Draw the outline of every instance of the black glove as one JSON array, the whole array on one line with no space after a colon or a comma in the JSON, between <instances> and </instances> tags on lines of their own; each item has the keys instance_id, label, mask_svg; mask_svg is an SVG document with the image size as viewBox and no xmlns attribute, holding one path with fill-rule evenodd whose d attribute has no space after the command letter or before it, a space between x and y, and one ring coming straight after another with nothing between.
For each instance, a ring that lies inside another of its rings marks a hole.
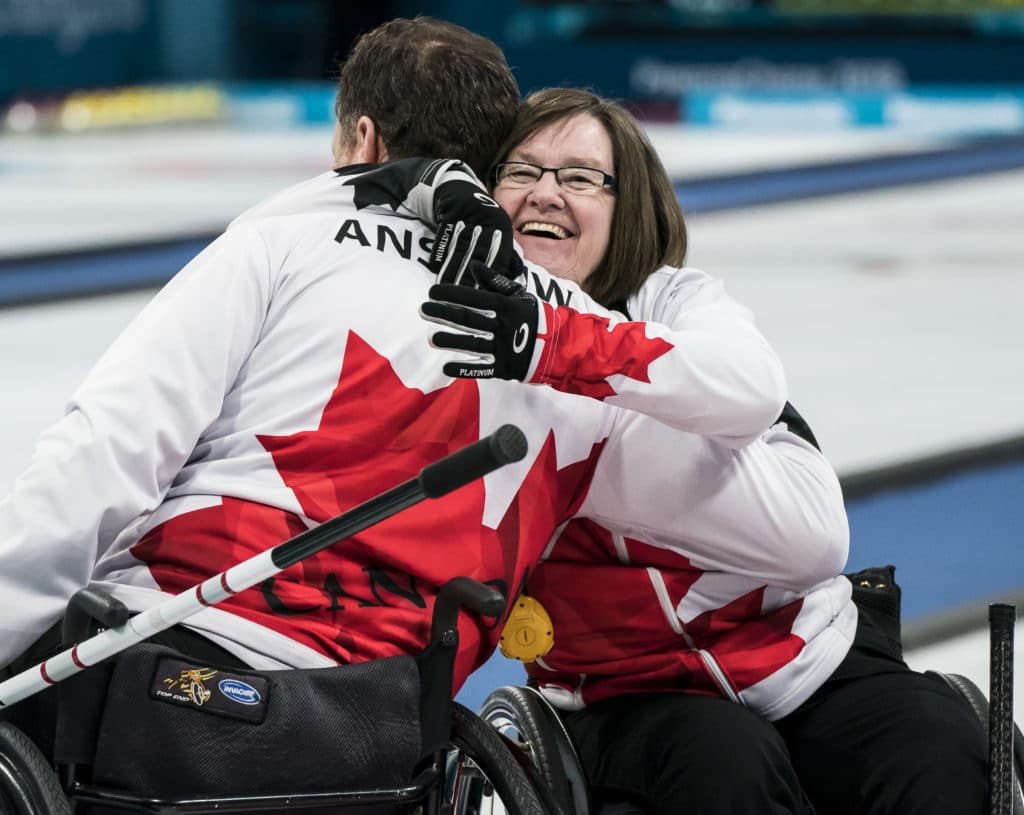
<instances>
[{"instance_id":1,"label":"black glove","mask_svg":"<svg viewBox=\"0 0 1024 815\"><path fill-rule=\"evenodd\" d=\"M436 189L433 202L437 228L429 266L442 283L476 285L474 278L466 272L472 262L479 262L512 279L516 277L522 265L513 247L513 229L511 220L501 207L476 184L466 180L451 180L442 182Z\"/></svg>"},{"instance_id":2,"label":"black glove","mask_svg":"<svg viewBox=\"0 0 1024 815\"><path fill-rule=\"evenodd\" d=\"M478 262L472 262L468 268L478 288L467 285L436 284L429 291L430 300L421 305L421 315L429 321L460 330L461 333L437 332L432 335L431 344L435 347L463 351L476 357L472 362L446 362L442 371L448 376L456 378L496 378L525 381L529 373L537 337L539 301L520 284Z\"/></svg>"}]
</instances>

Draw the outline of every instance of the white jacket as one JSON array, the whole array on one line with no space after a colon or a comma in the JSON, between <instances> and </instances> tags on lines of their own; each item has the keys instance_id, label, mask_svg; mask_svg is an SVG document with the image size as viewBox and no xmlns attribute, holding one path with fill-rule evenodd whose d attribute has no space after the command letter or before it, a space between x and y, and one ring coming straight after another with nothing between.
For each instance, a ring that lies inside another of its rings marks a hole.
<instances>
[{"instance_id":1,"label":"white jacket","mask_svg":"<svg viewBox=\"0 0 1024 815\"><path fill-rule=\"evenodd\" d=\"M14 657L60 616L70 595L84 584L109 590L134 610L142 610L414 476L425 465L510 421L522 427L531 447L526 459L436 501L424 502L187 621L257 667L312 667L417 650L425 643L436 588L451 575L465 574L514 592L560 525L579 509L608 442L636 421L675 435L701 433L732 449L757 436L785 398L779 361L741 308L726 300L708 307L715 320L676 328L627 324L613 314L597 322L563 311L574 338L594 331L604 352L593 357L588 374L607 377L604 399L558 393L553 386L449 380L440 370L452 356L427 347L432 327L415 316L433 278L424 269L433 233L402 206L354 204L353 193L365 167L315 177L250 210L174 278L124 331L74 394L63 419L42 435L33 461L0 507L0 665ZM682 462L670 457L656 463L639 459L610 465L624 524L654 483L678 481ZM457 669L457 684L493 649L498 633L492 622L466 620ZM619 337L651 359L648 382L621 374ZM530 287L555 299L563 284L534 268ZM646 521L668 534L676 520L668 506ZM564 291L576 307L605 313L581 293ZM616 511L603 501L604 524ZM634 412L654 414L682 431ZM731 342L723 362L719 342Z\"/></svg>"},{"instance_id":2,"label":"white jacket","mask_svg":"<svg viewBox=\"0 0 1024 815\"><path fill-rule=\"evenodd\" d=\"M817 449L780 423L739 449L711 436L672 433L633 416L621 423L607 445L579 518L569 523L545 551L542 564L533 574L527 590L543 603L553 618L555 644L551 654L526 667L547 698L561 708L574 709L617 694L641 692L683 692L719 695L747 705L772 720L792 712L826 680L848 653L858 621L849 581L839 575L847 558L849 531L839 483L831 465ZM720 283L695 270L662 268L626 303L631 316L677 327L711 304L728 301ZM678 463L673 480L652 478L641 496L621 505L622 480L613 476L644 460L657 472L667 458Z\"/></svg>"}]
</instances>

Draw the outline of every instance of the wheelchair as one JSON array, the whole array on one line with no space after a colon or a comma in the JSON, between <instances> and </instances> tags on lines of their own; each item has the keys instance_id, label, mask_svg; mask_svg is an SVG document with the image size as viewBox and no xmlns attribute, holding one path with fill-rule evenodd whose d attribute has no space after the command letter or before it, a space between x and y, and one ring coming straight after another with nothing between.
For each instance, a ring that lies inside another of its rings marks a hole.
<instances>
[{"instance_id":1,"label":"wheelchair","mask_svg":"<svg viewBox=\"0 0 1024 815\"><path fill-rule=\"evenodd\" d=\"M596 808L589 796L585 774L572 741L557 711L535 688L527 686L504 686L492 691L481 707L479 715L508 741L518 746L548 789L555 806L565 815L644 815L644 810L628 801L605 802ZM984 724L987 732L989 707L985 694L970 680L962 675L929 671L960 693ZM1014 775L1012 815L1024 815L1024 739L1019 728L1014 726Z\"/></svg>"},{"instance_id":2,"label":"wheelchair","mask_svg":"<svg viewBox=\"0 0 1024 815\"><path fill-rule=\"evenodd\" d=\"M532 686L504 686L492 691L480 708L480 716L508 742L517 746L523 760L531 765L532 774L547 791L549 806L566 815L646 815L641 807L630 801L603 801L596 807L589 794L586 777L575 747L558 711ZM847 575L853 585L852 596L862 614L868 614L902 653L900 617L902 591L895 579L895 566L869 567ZM988 698L969 678L953 673L927 671L926 673L944 682L961 696L974 712L988 734L990 720ZM1013 724L1012 777L1009 792L1012 815L1024 815L1024 736L1017 725Z\"/></svg>"},{"instance_id":3,"label":"wheelchair","mask_svg":"<svg viewBox=\"0 0 1024 815\"><path fill-rule=\"evenodd\" d=\"M67 691L56 700L57 722L53 762L47 759L37 745L9 721L0 721L0 812L4 815L112 815L116 813L345 813L349 815L404 812L475 815L490 808L516 815L554 815L549 795L517 751L478 716L452 700L452 674L458 643L457 619L461 608L486 616L497 616L505 604L500 592L462 576L443 585L435 604L428 647L416 657L400 656L326 669L264 672L224 669L219 680L213 666L177 671L181 664L200 664L164 646L141 643L41 693ZM108 598L88 593L74 598L65 619L64 643L80 642L83 622L106 627L123 623L127 614ZM210 705L211 686L248 703L263 697L262 722L245 710L248 721L197 711L196 697ZM174 687L186 700L181 705L153 701L154 688Z\"/></svg>"}]
</instances>

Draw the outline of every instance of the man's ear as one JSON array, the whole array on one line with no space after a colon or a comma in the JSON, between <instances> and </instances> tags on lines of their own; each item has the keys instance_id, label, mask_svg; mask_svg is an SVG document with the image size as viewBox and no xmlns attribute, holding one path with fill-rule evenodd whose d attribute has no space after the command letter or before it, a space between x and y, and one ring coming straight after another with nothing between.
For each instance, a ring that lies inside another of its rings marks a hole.
<instances>
[{"instance_id":1,"label":"man's ear","mask_svg":"<svg viewBox=\"0 0 1024 815\"><path fill-rule=\"evenodd\" d=\"M357 164L366 163L373 164L382 162L387 160L387 150L378 132L376 125L370 117L364 115L359 118L356 124L353 145L349 155L349 164Z\"/></svg>"}]
</instances>

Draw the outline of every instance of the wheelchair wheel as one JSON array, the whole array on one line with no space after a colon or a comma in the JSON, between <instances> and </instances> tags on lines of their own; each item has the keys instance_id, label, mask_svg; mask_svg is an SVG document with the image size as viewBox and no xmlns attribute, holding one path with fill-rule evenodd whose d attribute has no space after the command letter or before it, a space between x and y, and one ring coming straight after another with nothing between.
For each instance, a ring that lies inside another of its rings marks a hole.
<instances>
[{"instance_id":1,"label":"wheelchair wheel","mask_svg":"<svg viewBox=\"0 0 1024 815\"><path fill-rule=\"evenodd\" d=\"M492 692L481 707L481 717L506 738L519 746L529 757L550 791L557 807L567 815L588 815L589 809L585 779L577 755L563 724L548 702L534 688L506 686Z\"/></svg>"},{"instance_id":2,"label":"wheelchair wheel","mask_svg":"<svg viewBox=\"0 0 1024 815\"><path fill-rule=\"evenodd\" d=\"M541 793L514 756L511 747L485 722L462 705L453 702L451 744L456 749L448 761L456 763L449 793L454 815L476 815L487 812L506 812L510 815L553 815L551 808L543 803Z\"/></svg>"},{"instance_id":3,"label":"wheelchair wheel","mask_svg":"<svg viewBox=\"0 0 1024 815\"><path fill-rule=\"evenodd\" d=\"M72 815L71 804L65 796L55 773L35 744L23 733L8 722L0 722L0 811L6 815Z\"/></svg>"},{"instance_id":4,"label":"wheelchair wheel","mask_svg":"<svg viewBox=\"0 0 1024 815\"><path fill-rule=\"evenodd\" d=\"M989 726L989 704L986 696L970 679L958 674L928 671L925 673L938 677L955 690L968 702L982 723L987 735ZM1024 738L1019 727L1014 723L1013 751L1014 755L1014 775L1012 815L1024 815Z\"/></svg>"}]
</instances>

